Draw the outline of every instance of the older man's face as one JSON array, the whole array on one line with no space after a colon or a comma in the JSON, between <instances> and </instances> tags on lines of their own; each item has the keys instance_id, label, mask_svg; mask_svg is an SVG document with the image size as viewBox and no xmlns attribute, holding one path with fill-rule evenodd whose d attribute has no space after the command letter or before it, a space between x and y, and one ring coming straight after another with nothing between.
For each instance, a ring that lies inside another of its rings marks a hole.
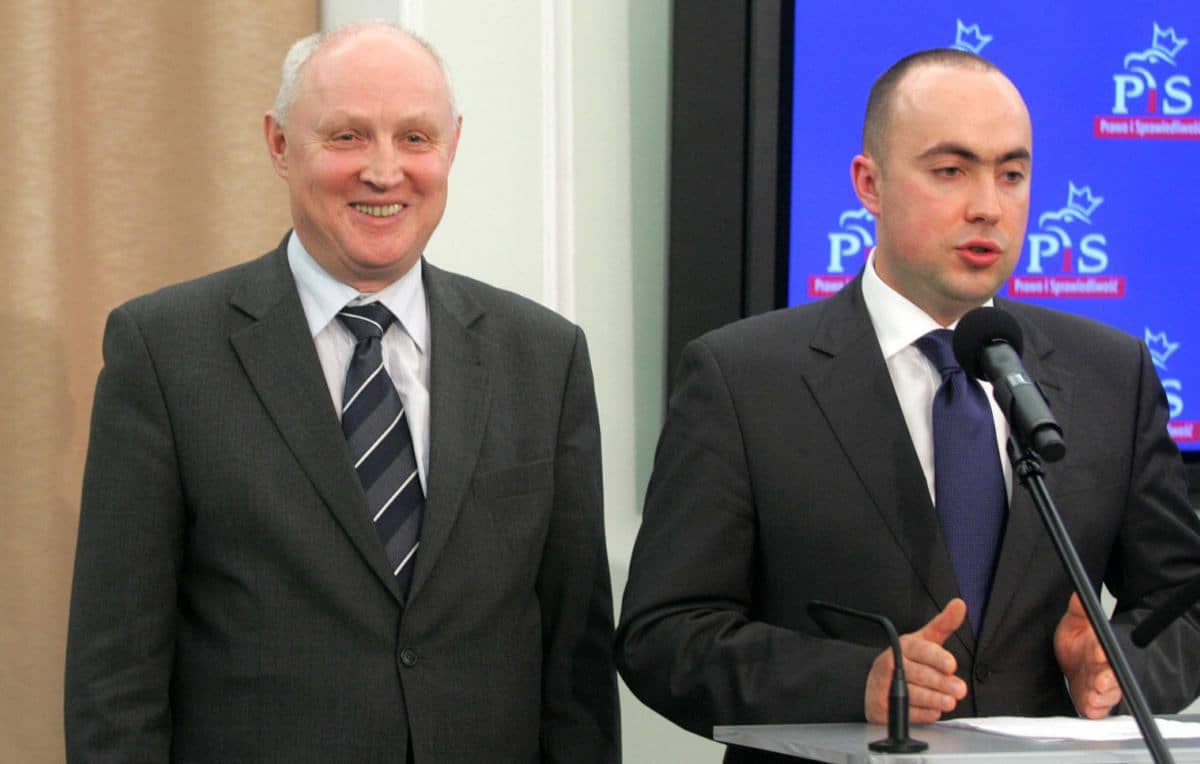
<instances>
[{"instance_id":1,"label":"older man's face","mask_svg":"<svg viewBox=\"0 0 1200 764\"><path fill-rule=\"evenodd\" d=\"M453 114L446 82L434 58L416 42L388 30L370 30L329 42L310 59L301 73L298 92L285 129L269 114L264 125L276 172L288 182L293 223L302 243L315 260L334 277L362 291L377 291L406 273L421 256L445 209L448 177L462 123Z\"/></svg>"}]
</instances>

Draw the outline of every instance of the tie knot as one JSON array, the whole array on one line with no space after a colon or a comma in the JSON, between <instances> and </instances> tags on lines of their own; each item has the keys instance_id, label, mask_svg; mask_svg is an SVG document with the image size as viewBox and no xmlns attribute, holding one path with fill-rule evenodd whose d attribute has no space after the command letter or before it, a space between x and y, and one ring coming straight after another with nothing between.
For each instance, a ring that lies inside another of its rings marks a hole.
<instances>
[{"instance_id":1,"label":"tie knot","mask_svg":"<svg viewBox=\"0 0 1200 764\"><path fill-rule=\"evenodd\" d=\"M954 354L952 344L953 332L948 329L939 329L930 332L915 341L915 345L933 364L944 379L956 372L962 371Z\"/></svg>"},{"instance_id":2,"label":"tie knot","mask_svg":"<svg viewBox=\"0 0 1200 764\"><path fill-rule=\"evenodd\" d=\"M337 315L342 324L352 333L359 342L372 338L378 339L382 337L388 327L395 319L392 313L379 301L362 305L354 306L345 306Z\"/></svg>"}]
</instances>

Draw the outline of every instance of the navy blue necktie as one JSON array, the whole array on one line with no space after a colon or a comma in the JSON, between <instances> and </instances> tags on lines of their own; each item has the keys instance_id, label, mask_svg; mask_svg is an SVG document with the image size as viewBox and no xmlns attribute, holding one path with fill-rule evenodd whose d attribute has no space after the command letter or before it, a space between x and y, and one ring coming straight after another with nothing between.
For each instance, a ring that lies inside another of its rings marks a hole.
<instances>
[{"instance_id":1,"label":"navy blue necktie","mask_svg":"<svg viewBox=\"0 0 1200 764\"><path fill-rule=\"evenodd\" d=\"M932 428L934 447L935 507L960 591L967 604L969 619L975 635L979 634L990 589L1007 516L1007 498L992 412L984 389L960 369L952 349L952 331L940 328L925 335L914 343L939 371L943 380L934 397L932 411Z\"/></svg>"},{"instance_id":2,"label":"navy blue necktie","mask_svg":"<svg viewBox=\"0 0 1200 764\"><path fill-rule=\"evenodd\" d=\"M403 404L383 364L381 338L395 318L383 304L377 302L343 309L337 316L356 338L344 389L341 423L352 459L366 495L373 521L385 548L403 597L407 594L419 541L424 501L412 440Z\"/></svg>"}]
</instances>

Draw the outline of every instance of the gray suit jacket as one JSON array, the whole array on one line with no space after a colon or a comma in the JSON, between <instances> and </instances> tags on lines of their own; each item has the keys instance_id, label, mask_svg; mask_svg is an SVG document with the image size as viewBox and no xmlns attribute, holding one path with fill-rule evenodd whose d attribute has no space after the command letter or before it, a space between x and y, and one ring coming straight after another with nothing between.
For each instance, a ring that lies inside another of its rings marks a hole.
<instances>
[{"instance_id":1,"label":"gray suit jacket","mask_svg":"<svg viewBox=\"0 0 1200 764\"><path fill-rule=\"evenodd\" d=\"M918 629L959 593L932 502L857 282L825 302L744 320L708 334L686 347L659 447L627 586L618 636L618 666L635 695L676 722L707 737L715 724L862 721L865 678L879 649L828 638L806 613L806 603L815 598L889 616L902 633ZM998 299L1024 328L1026 367L1041 384L1066 434L1067 458L1047 467L1049 487L1095 586L1103 580L1118 598L1116 622L1120 638L1174 585L1200 575L1200 523L1189 506L1177 451L1167 435L1165 399L1145 347L1129 335L1065 314ZM1025 489L1016 486L981 635L964 625L947 643L970 690L953 715L1074 713L1053 653L1051 636L1067 605L1071 586ZM1200 618L1194 612L1144 650L1127 649L1152 707L1176 711L1200 692ZM768 756L735 751L726 760L769 760Z\"/></svg>"},{"instance_id":2,"label":"gray suit jacket","mask_svg":"<svg viewBox=\"0 0 1200 764\"><path fill-rule=\"evenodd\" d=\"M610 762L620 756L615 678L611 662L611 597L603 530L598 422L586 345L580 329L527 300L426 264L423 269L431 322L431 453L424 526L408 601L402 603L346 448L282 246L258 260L132 301L109 315L85 475L66 663L67 758L74 762L404 762L407 751L420 762Z\"/></svg>"}]
</instances>

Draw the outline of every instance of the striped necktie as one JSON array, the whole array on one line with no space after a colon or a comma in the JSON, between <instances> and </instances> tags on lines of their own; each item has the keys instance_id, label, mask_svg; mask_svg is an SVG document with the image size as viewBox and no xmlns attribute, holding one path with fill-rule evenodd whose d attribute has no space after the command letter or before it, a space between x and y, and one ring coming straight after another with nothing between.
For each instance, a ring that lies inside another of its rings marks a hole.
<instances>
[{"instance_id":1,"label":"striped necktie","mask_svg":"<svg viewBox=\"0 0 1200 764\"><path fill-rule=\"evenodd\" d=\"M389 558L402 595L406 597L417 550L425 500L417 470L414 448L403 403L383 364L382 337L395 318L383 304L376 302L365 305L344 307L338 314L340 321L356 338L344 389L341 424L353 462L365 493L374 523Z\"/></svg>"},{"instance_id":2,"label":"striped necktie","mask_svg":"<svg viewBox=\"0 0 1200 764\"><path fill-rule=\"evenodd\" d=\"M969 621L976 635L980 633L1007 517L1007 496L992 413L985 391L961 369L953 353L951 330L939 329L928 333L914 343L933 364L944 380L933 398L932 425L934 456L935 507L960 592L967 604Z\"/></svg>"}]
</instances>

